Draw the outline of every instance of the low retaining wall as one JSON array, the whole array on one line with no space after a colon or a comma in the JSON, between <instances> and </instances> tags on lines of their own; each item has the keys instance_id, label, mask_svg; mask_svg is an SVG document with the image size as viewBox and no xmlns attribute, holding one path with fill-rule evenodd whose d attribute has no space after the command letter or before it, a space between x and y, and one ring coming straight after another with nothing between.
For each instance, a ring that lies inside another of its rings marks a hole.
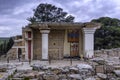
<instances>
[{"instance_id":1,"label":"low retaining wall","mask_svg":"<svg viewBox=\"0 0 120 80\"><path fill-rule=\"evenodd\" d=\"M115 48L113 49L103 49L94 51L94 56L97 57L120 57L120 48Z\"/></svg>"}]
</instances>

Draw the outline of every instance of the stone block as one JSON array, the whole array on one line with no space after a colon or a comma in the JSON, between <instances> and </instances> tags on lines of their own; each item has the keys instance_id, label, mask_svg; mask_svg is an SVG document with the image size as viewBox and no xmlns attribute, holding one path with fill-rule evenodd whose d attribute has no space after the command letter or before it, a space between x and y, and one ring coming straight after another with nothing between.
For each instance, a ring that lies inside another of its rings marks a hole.
<instances>
[{"instance_id":1,"label":"stone block","mask_svg":"<svg viewBox=\"0 0 120 80\"><path fill-rule=\"evenodd\" d=\"M80 74L72 74L68 75L69 79L72 80L70 79L75 80L82 80L82 76L81 78Z\"/></svg>"},{"instance_id":2,"label":"stone block","mask_svg":"<svg viewBox=\"0 0 120 80\"><path fill-rule=\"evenodd\" d=\"M58 76L56 75L44 75L43 78L45 80L58 80Z\"/></svg>"},{"instance_id":3,"label":"stone block","mask_svg":"<svg viewBox=\"0 0 120 80\"><path fill-rule=\"evenodd\" d=\"M97 73L97 76L102 79L105 80L107 79L107 75L102 73Z\"/></svg>"},{"instance_id":4,"label":"stone block","mask_svg":"<svg viewBox=\"0 0 120 80\"><path fill-rule=\"evenodd\" d=\"M59 74L63 71L61 69L57 68L55 69L54 69L51 71L55 74Z\"/></svg>"},{"instance_id":5,"label":"stone block","mask_svg":"<svg viewBox=\"0 0 120 80\"><path fill-rule=\"evenodd\" d=\"M95 68L95 72L98 73L105 73L105 70L104 65L96 65Z\"/></svg>"}]
</instances>

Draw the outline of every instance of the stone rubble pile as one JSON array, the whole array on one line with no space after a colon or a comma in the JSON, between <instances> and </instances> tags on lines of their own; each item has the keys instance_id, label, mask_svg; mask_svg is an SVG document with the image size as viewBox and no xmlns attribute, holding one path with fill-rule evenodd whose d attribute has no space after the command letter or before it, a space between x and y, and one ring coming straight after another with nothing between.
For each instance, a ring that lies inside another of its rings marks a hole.
<instances>
[{"instance_id":1,"label":"stone rubble pile","mask_svg":"<svg viewBox=\"0 0 120 80\"><path fill-rule=\"evenodd\" d=\"M24 80L120 80L120 66L118 65L109 65L109 62L106 62L108 61L102 58L95 58L90 60L87 61L87 62L76 64L78 65L70 66L66 66L62 67L56 66L51 66L43 64L36 63L31 65L28 64L30 63L18 64L14 64L0 65L0 80L5 80L5 79L10 77L10 80L17 80L15 79ZM3 76L4 74L4 77L1 78L1 76Z\"/></svg>"},{"instance_id":2,"label":"stone rubble pile","mask_svg":"<svg viewBox=\"0 0 120 80\"><path fill-rule=\"evenodd\" d=\"M92 67L93 66L89 66L91 65L80 63L82 64L75 65L77 66L72 66L58 67L54 66L56 67L51 67L43 65L32 65L33 69L33 71L30 71L30 70L22 72L19 71L12 77L17 78L23 78L27 77L32 79L36 78L38 80L66 80L64 79L71 80L84 80L88 78L94 78L93 75L94 75L94 71Z\"/></svg>"},{"instance_id":3,"label":"stone rubble pile","mask_svg":"<svg viewBox=\"0 0 120 80\"><path fill-rule=\"evenodd\" d=\"M0 64L0 80L7 80L5 79L9 78L9 80L120 80L120 51L119 53L120 48L116 48L118 49L96 51L95 53L95 57L92 59L87 60L85 61L83 60L79 63L75 65L68 66L64 66L52 65L39 64L39 62L37 62L33 64L30 65L28 62L24 62L24 64L20 63L13 64L9 63L4 64Z\"/></svg>"},{"instance_id":4,"label":"stone rubble pile","mask_svg":"<svg viewBox=\"0 0 120 80\"><path fill-rule=\"evenodd\" d=\"M9 76L13 75L16 69L16 67L20 65L19 63L15 64L9 63L2 63L4 64L0 64L0 80L6 80Z\"/></svg>"},{"instance_id":5,"label":"stone rubble pile","mask_svg":"<svg viewBox=\"0 0 120 80\"><path fill-rule=\"evenodd\" d=\"M95 57L107 58L108 57L120 57L120 48L115 48L113 49L106 49L98 50L94 51Z\"/></svg>"}]
</instances>

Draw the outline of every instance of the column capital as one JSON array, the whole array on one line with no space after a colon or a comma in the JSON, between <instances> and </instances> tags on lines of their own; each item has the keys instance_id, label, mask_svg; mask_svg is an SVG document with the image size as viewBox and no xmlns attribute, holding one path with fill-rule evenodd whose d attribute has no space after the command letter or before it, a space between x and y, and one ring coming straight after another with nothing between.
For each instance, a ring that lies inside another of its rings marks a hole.
<instances>
[{"instance_id":1,"label":"column capital","mask_svg":"<svg viewBox=\"0 0 120 80\"><path fill-rule=\"evenodd\" d=\"M96 28L84 28L82 29L85 34L94 34L94 33L96 30Z\"/></svg>"},{"instance_id":2,"label":"column capital","mask_svg":"<svg viewBox=\"0 0 120 80\"><path fill-rule=\"evenodd\" d=\"M40 31L40 33L44 34L48 34L50 32L50 28L46 29L39 29Z\"/></svg>"}]
</instances>

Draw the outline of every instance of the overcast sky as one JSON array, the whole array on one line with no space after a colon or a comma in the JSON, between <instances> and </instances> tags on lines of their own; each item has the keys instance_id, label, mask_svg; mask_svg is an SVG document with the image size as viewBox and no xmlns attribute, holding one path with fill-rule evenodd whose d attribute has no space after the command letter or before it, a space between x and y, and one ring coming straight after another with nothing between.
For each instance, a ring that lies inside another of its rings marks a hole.
<instances>
[{"instance_id":1,"label":"overcast sky","mask_svg":"<svg viewBox=\"0 0 120 80\"><path fill-rule=\"evenodd\" d=\"M49 3L55 5L55 6L63 8L63 10L71 14L75 17L75 21L78 22L88 22L93 19L105 16L109 17L116 18L120 19L120 0L0 0L0 37L8 37L22 34L22 30L21 28L28 24L27 18L33 15L33 9L35 9L36 8L38 4L43 3Z\"/></svg>"}]
</instances>

